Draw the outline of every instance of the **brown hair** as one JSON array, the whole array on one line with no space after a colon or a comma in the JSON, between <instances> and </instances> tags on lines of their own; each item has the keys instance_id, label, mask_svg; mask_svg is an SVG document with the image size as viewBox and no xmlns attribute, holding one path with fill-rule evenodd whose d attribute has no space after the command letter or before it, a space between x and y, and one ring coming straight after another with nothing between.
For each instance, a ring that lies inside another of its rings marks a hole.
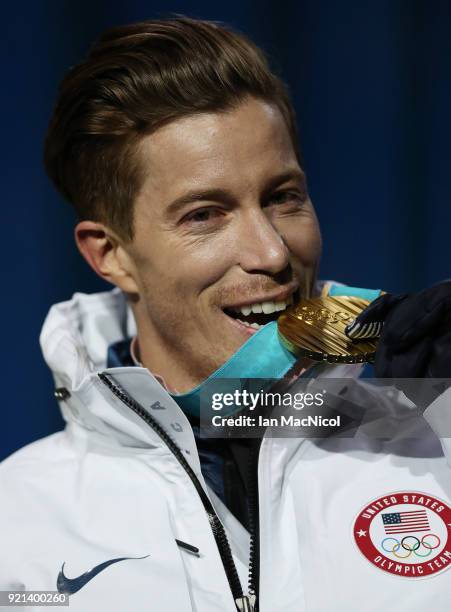
<instances>
[{"instance_id":1,"label":"brown hair","mask_svg":"<svg viewBox=\"0 0 451 612\"><path fill-rule=\"evenodd\" d=\"M86 60L71 69L62 82L45 143L45 164L47 172L60 192L72 203L81 219L90 219L108 224L125 240L133 239L133 203L144 179L139 160L137 142L171 120L196 113L228 110L248 96L254 96L277 105L283 115L298 154L294 112L286 90L281 80L271 72L263 53L247 38L217 23L186 18L175 18L166 20L153 20L111 29L105 32L92 48Z\"/></svg>"}]
</instances>

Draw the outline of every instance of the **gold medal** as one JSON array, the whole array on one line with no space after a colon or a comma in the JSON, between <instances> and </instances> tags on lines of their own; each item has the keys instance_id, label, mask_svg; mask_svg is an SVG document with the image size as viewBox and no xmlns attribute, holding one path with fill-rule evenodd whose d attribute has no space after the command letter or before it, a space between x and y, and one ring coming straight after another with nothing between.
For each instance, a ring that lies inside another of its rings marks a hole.
<instances>
[{"instance_id":1,"label":"gold medal","mask_svg":"<svg viewBox=\"0 0 451 612\"><path fill-rule=\"evenodd\" d=\"M281 341L290 351L300 356L304 356L316 361L325 361L333 363L360 363L373 361L377 344L377 339L364 339L359 341L348 339L344 329L370 304L369 300L351 296L326 297L303 299L296 305L284 312L278 319L278 330Z\"/></svg>"}]
</instances>

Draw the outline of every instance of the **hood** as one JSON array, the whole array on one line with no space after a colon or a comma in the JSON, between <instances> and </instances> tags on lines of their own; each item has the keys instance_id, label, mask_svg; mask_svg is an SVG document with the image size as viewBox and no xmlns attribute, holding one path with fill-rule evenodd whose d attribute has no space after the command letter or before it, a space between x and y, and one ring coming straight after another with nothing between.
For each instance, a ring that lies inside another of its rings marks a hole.
<instances>
[{"instance_id":1,"label":"hood","mask_svg":"<svg viewBox=\"0 0 451 612\"><path fill-rule=\"evenodd\" d=\"M70 390L76 389L88 375L105 369L108 347L119 340L132 337L136 334L136 326L132 312L122 291L116 288L110 291L93 294L75 293L72 299L52 306L46 318L40 337L40 342L44 357L56 380Z\"/></svg>"}]
</instances>

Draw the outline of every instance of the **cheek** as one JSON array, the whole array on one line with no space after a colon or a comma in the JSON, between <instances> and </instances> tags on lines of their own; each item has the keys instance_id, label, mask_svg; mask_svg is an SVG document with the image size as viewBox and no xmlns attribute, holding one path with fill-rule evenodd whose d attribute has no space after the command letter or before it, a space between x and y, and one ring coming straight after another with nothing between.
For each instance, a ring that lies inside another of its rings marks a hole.
<instances>
[{"instance_id":1,"label":"cheek","mask_svg":"<svg viewBox=\"0 0 451 612\"><path fill-rule=\"evenodd\" d=\"M307 222L297 223L292 223L289 227L285 227L282 235L291 253L301 262L304 267L312 267L316 265L320 256L322 247L321 236L318 224L315 219L311 219Z\"/></svg>"},{"instance_id":2,"label":"cheek","mask_svg":"<svg viewBox=\"0 0 451 612\"><path fill-rule=\"evenodd\" d=\"M190 241L179 240L175 241L169 240L164 243L142 262L141 268L146 279L147 287L156 285L166 292L166 294L175 293L182 298L195 297L219 280L225 275L231 264L232 250L226 239L208 237L209 239Z\"/></svg>"}]
</instances>

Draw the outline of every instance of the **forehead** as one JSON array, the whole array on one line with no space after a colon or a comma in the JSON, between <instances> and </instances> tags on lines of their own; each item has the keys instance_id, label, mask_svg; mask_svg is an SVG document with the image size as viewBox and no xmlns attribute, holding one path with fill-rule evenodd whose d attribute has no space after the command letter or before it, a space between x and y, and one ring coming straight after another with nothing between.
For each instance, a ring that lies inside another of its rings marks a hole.
<instances>
[{"instance_id":1,"label":"forehead","mask_svg":"<svg viewBox=\"0 0 451 612\"><path fill-rule=\"evenodd\" d=\"M278 172L298 168L296 156L284 118L276 106L254 99L248 99L227 112L204 113L179 119L161 128L153 134L144 138L140 145L140 155L145 178L142 191L158 193L168 198L177 197L186 189L211 187L232 188L243 184L253 185L268 178L268 172Z\"/></svg>"}]
</instances>

